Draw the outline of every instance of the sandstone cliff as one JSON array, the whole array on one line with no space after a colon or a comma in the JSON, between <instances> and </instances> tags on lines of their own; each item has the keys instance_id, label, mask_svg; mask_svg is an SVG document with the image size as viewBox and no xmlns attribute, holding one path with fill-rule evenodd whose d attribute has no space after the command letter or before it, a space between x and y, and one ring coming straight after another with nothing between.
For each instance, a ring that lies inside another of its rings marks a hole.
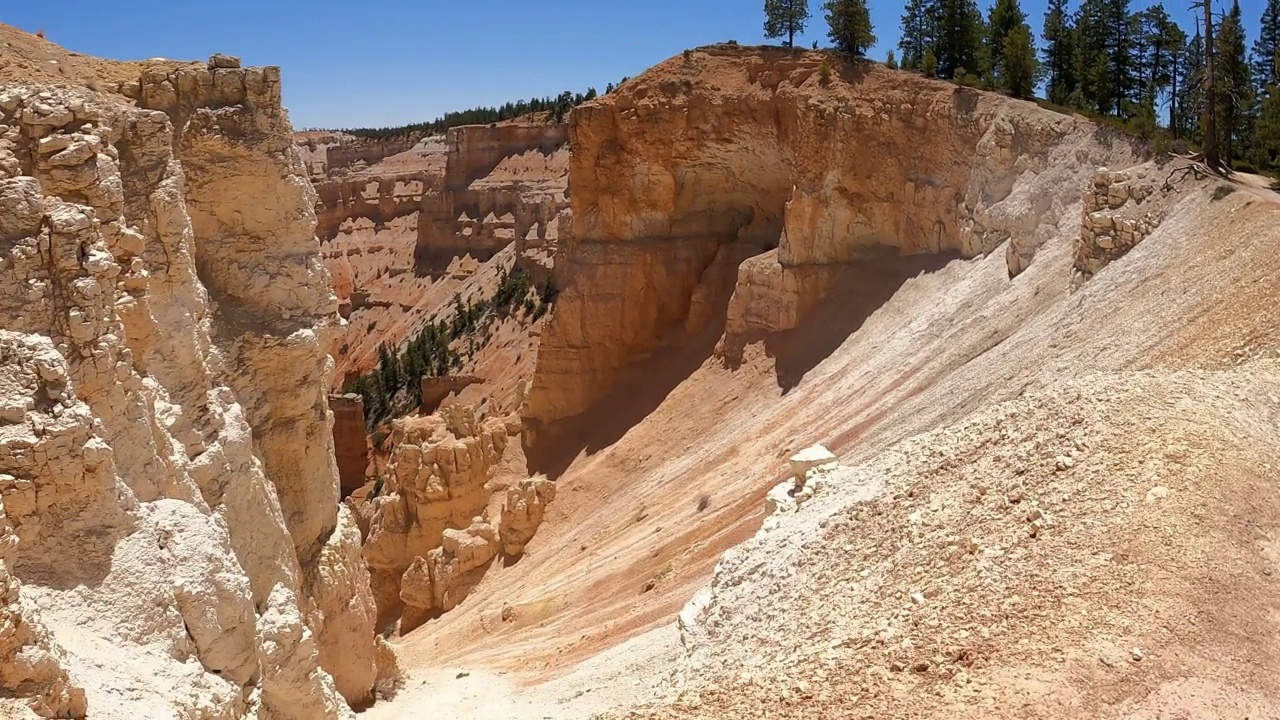
<instances>
[{"instance_id":1,"label":"sandstone cliff","mask_svg":"<svg viewBox=\"0 0 1280 720\"><path fill-rule=\"evenodd\" d=\"M355 174L389 157L408 151L420 142L426 136L419 131L385 138L373 138L361 137L339 132L311 132L299 133L294 136L306 168L314 179L332 178Z\"/></svg>"},{"instance_id":2,"label":"sandstone cliff","mask_svg":"<svg viewBox=\"0 0 1280 720\"><path fill-rule=\"evenodd\" d=\"M332 347L338 366L334 390L344 390L348 380L376 364L379 345L399 346L418 332L428 320L449 316L455 293L478 301L492 294L500 271L521 267L541 281L546 275L557 240L571 231L567 194L568 153L565 125L503 125L454 128L445 136L425 138L414 147L356 172L316 178L318 227L325 262L349 325ZM508 357L507 364L524 368L512 374L499 366L476 373L497 384L489 389L498 396L509 396L516 380L531 378L531 363ZM302 148L314 140L311 133L301 133L296 141ZM488 363L480 358L473 371ZM523 328L514 332L527 337Z\"/></svg>"},{"instance_id":3,"label":"sandstone cliff","mask_svg":"<svg viewBox=\"0 0 1280 720\"><path fill-rule=\"evenodd\" d=\"M377 673L373 605L354 520L340 508L326 393L332 368L326 345L339 318L314 234L314 195L292 143L276 68L240 69L232 58L217 57L206 66L150 64L135 81L113 86L122 96L63 86L0 85L0 318L5 328L0 346L0 494L12 529L5 613L19 619L19 640L44 654L22 671L0 670L5 695L27 696L39 713L89 713L93 717L224 717L339 718L370 699Z\"/></svg>"},{"instance_id":4,"label":"sandstone cliff","mask_svg":"<svg viewBox=\"0 0 1280 720\"><path fill-rule=\"evenodd\" d=\"M1137 156L1131 145L1086 122L995 95L888 70L869 61L840 65L827 81L821 75L822 54L719 46L701 49L664 63L599 100L577 108L571 118L574 237L563 244L556 262L564 293L544 336L526 418L536 429L581 414L614 386L626 369L654 350L709 328L738 338L789 330L826 294L842 267L877 249L903 255L976 256L1004 247L1010 276L1020 273L1080 196L1095 164L1122 163Z\"/></svg>"}]
</instances>

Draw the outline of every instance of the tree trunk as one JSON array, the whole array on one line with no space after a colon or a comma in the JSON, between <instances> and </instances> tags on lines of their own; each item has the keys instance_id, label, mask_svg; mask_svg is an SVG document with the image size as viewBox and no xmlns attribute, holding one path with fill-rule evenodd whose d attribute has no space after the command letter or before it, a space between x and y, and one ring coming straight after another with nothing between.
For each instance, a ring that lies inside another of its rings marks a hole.
<instances>
[{"instance_id":1,"label":"tree trunk","mask_svg":"<svg viewBox=\"0 0 1280 720\"><path fill-rule=\"evenodd\" d=\"M1205 32L1205 46L1206 68L1204 99L1204 108L1202 116L1202 133L1203 137L1202 150L1206 165L1215 170L1222 170L1222 165L1218 149L1218 141L1216 121L1216 93L1213 30L1211 6L1209 0L1204 0Z\"/></svg>"}]
</instances>

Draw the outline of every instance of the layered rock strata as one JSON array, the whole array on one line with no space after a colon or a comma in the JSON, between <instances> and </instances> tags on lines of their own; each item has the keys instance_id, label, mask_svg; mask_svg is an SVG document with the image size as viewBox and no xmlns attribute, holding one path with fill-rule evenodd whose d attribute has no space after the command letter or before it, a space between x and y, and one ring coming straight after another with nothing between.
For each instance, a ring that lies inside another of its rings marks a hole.
<instances>
[{"instance_id":1,"label":"layered rock strata","mask_svg":"<svg viewBox=\"0 0 1280 720\"><path fill-rule=\"evenodd\" d=\"M339 718L371 699L377 674L373 606L352 517L340 509L326 392L333 365L325 350L337 311L314 234L314 195L292 143L276 68L243 68L223 56L202 67L151 68L121 89L135 102L74 87L0 87L0 342L0 491L16 541L7 566L22 590L6 594L5 612L19 611L28 628L44 622L51 633L26 632L56 663L58 642L65 650L66 682L42 660L24 677L0 672L6 693L36 693L36 712L74 715L82 705L70 688L79 685L93 717L228 717Z\"/></svg>"},{"instance_id":2,"label":"layered rock strata","mask_svg":"<svg viewBox=\"0 0 1280 720\"><path fill-rule=\"evenodd\" d=\"M687 58L675 58L600 99L575 109L570 123L573 238L563 244L555 266L564 284L556 311L544 334L526 418L534 430L580 414L606 394L627 367L663 346L691 336L729 314L730 331L782 331L794 327L846 266L879 247L897 254L986 254L1005 244L1010 276L1025 270L1038 247L1079 202L1100 152L1095 125L1019 102L863 62L837 62L837 72L824 79L825 54L721 46L696 50ZM1137 154L1124 140L1114 139L1109 155L1113 162Z\"/></svg>"},{"instance_id":3,"label":"layered rock strata","mask_svg":"<svg viewBox=\"0 0 1280 720\"><path fill-rule=\"evenodd\" d=\"M323 239L331 239L337 236L343 224L355 220L367 220L375 229L384 227L393 221L420 211L426 195L441 191L441 177L425 170L375 178L338 179L316 182L316 188L319 197L317 235Z\"/></svg>"},{"instance_id":4,"label":"layered rock strata","mask_svg":"<svg viewBox=\"0 0 1280 720\"><path fill-rule=\"evenodd\" d=\"M469 254L483 262L513 242L538 246L563 233L568 206L566 179L544 169L526 176L518 172L494 174L504 160L524 155L548 157L562 151L568 140L568 125L548 125L465 126L450 129L446 136L447 156L443 192L425 197L418 223L418 237L415 252L416 265L420 268L438 267L453 257Z\"/></svg>"}]
</instances>

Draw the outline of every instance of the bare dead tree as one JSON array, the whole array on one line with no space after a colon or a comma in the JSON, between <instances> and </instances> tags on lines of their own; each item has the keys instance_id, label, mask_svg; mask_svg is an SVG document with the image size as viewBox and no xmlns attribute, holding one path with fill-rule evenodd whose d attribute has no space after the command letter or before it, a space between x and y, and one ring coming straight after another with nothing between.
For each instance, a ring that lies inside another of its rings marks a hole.
<instances>
[{"instance_id":1,"label":"bare dead tree","mask_svg":"<svg viewBox=\"0 0 1280 720\"><path fill-rule=\"evenodd\" d=\"M1204 51L1205 57L1205 74L1203 86L1203 102L1201 124L1203 138L1202 147L1203 161L1210 168L1219 173L1224 172L1225 168L1221 160L1218 147L1216 82L1215 73L1215 53L1213 29L1213 14L1211 9L1210 0L1202 0L1192 5L1193 9L1203 9L1205 25Z\"/></svg>"}]
</instances>

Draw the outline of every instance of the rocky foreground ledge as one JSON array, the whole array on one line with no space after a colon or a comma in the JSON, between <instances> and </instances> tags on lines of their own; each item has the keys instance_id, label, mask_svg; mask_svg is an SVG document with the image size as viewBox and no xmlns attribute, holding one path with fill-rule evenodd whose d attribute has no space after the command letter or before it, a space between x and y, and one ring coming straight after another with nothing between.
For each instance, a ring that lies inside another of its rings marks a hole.
<instances>
[{"instance_id":1,"label":"rocky foreground ledge","mask_svg":"<svg viewBox=\"0 0 1280 720\"><path fill-rule=\"evenodd\" d=\"M95 90L64 85L0 85L0 381L0 498L4 512L0 692L45 717L216 717L339 718L374 699L375 682L391 673L394 659L373 632L374 606L355 521L340 505L325 389L331 384L326 335L340 320L315 238L314 193L304 173L280 99L279 68L241 68L235 58L214 55L206 66L148 67L137 80Z\"/></svg>"}]
</instances>

